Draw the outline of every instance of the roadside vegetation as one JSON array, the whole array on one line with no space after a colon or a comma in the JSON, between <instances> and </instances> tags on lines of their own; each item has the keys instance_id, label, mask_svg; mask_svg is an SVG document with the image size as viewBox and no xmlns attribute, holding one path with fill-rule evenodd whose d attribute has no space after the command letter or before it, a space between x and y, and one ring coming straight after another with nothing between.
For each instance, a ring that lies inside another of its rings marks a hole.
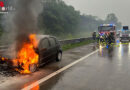
<instances>
[{"instance_id":1,"label":"roadside vegetation","mask_svg":"<svg viewBox=\"0 0 130 90\"><path fill-rule=\"evenodd\" d=\"M73 44L67 44L62 46L62 50L64 51L78 47L90 44L91 43L96 42L93 40L89 40L85 41Z\"/></svg>"},{"instance_id":2,"label":"roadside vegetation","mask_svg":"<svg viewBox=\"0 0 130 90\"><path fill-rule=\"evenodd\" d=\"M80 11L75 10L73 6L67 5L64 1L60 0L47 0L47 1L43 3L44 8L42 13L40 14L39 19L39 26L41 30L41 32L45 32L43 33L48 34L56 36L60 38L61 39L68 39L82 37L87 37L92 35L90 34L94 31L97 31L99 25L104 23L108 24L106 23L116 24L118 29L122 28L121 27L121 24L115 14L113 13L107 15L105 20L103 20L99 18L96 16L84 14L82 15L80 12Z\"/></svg>"}]
</instances>

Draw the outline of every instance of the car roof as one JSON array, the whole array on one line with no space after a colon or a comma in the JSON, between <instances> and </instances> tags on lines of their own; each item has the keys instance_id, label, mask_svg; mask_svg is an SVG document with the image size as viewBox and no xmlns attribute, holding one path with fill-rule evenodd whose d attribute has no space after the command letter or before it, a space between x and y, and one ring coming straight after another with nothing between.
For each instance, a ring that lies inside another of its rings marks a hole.
<instances>
[{"instance_id":1,"label":"car roof","mask_svg":"<svg viewBox=\"0 0 130 90\"><path fill-rule=\"evenodd\" d=\"M36 40L37 38L38 43L45 38L52 38L50 37L55 38L56 38L56 37L48 35L36 35Z\"/></svg>"},{"instance_id":2,"label":"car roof","mask_svg":"<svg viewBox=\"0 0 130 90\"><path fill-rule=\"evenodd\" d=\"M47 37L51 37L48 35L36 35L36 38L37 40L42 39Z\"/></svg>"}]
</instances>

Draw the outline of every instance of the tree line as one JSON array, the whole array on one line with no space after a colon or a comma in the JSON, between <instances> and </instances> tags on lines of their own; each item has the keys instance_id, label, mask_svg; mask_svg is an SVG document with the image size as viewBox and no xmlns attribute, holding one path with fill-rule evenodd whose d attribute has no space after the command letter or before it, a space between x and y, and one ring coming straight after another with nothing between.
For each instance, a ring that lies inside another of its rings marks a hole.
<instances>
[{"instance_id":1,"label":"tree line","mask_svg":"<svg viewBox=\"0 0 130 90\"><path fill-rule=\"evenodd\" d=\"M118 19L114 13L108 14L105 20L104 20L92 15L87 15L83 14L83 16L79 11L75 10L73 6L69 5L67 5L64 1L60 0L44 0L47 2L43 2L43 10L41 14L39 15L38 20L38 25L40 29L40 31L44 33L45 34L47 34L55 36L62 38L66 38L66 37L70 38L83 37L87 37L91 32L96 31L99 25L105 23L105 24L112 23L116 24L118 29L120 29L122 25L121 26L121 22L118 21ZM2 28L0 24L0 33L2 33ZM1 14L0 16L1 18Z\"/></svg>"},{"instance_id":2,"label":"tree line","mask_svg":"<svg viewBox=\"0 0 130 90\"><path fill-rule=\"evenodd\" d=\"M118 19L114 13L108 14L105 20L103 20L95 16L89 15L84 15L86 14L81 15L79 11L75 10L73 6L67 5L64 1L60 0L48 0L48 1L43 3L44 8L42 13L40 14L39 19L39 26L41 30L42 31L46 34L49 34L57 36L71 37L76 36L82 36L82 34L86 34L87 36L87 33L92 32L97 30L97 28L99 25L104 23L107 24L111 23L116 24L117 28L120 29L122 25L121 26L121 22L118 21Z\"/></svg>"}]
</instances>

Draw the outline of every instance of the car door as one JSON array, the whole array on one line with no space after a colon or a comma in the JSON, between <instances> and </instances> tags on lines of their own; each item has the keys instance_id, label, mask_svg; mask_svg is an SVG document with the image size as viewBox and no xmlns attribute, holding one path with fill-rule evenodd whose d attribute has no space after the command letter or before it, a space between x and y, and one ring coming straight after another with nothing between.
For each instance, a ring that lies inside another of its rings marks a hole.
<instances>
[{"instance_id":1,"label":"car door","mask_svg":"<svg viewBox=\"0 0 130 90\"><path fill-rule=\"evenodd\" d=\"M50 59L54 60L57 54L57 49L56 42L55 38L51 37L49 38L50 46L51 56L52 58Z\"/></svg>"},{"instance_id":2,"label":"car door","mask_svg":"<svg viewBox=\"0 0 130 90\"><path fill-rule=\"evenodd\" d=\"M46 63L50 58L49 59L50 53L50 44L48 39L46 38L42 40L41 39L39 46L39 53L40 61L39 59L40 64Z\"/></svg>"}]
</instances>

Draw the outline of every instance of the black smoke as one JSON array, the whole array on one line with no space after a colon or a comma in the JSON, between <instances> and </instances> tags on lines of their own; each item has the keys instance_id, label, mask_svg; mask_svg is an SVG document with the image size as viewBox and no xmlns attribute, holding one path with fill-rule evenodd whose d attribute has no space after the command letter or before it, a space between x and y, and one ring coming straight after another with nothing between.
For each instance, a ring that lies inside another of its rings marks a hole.
<instances>
[{"instance_id":1,"label":"black smoke","mask_svg":"<svg viewBox=\"0 0 130 90\"><path fill-rule=\"evenodd\" d=\"M16 7L15 5L16 11L14 13L13 20L13 24L14 22L15 28L14 33L16 34L15 38L16 42L16 49L19 50L24 42L29 42L28 36L31 34L35 33L35 35L38 31L37 22L38 18L38 14L39 15L42 8L41 1L42 0L16 0L16 5L15 3Z\"/></svg>"}]
</instances>

